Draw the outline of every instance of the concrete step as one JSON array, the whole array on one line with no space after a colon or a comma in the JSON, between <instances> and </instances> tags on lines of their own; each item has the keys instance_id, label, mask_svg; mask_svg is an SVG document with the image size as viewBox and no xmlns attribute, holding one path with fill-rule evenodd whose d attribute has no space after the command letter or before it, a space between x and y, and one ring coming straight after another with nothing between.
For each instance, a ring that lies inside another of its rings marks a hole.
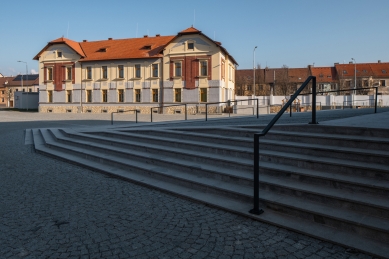
<instances>
[{"instance_id":1,"label":"concrete step","mask_svg":"<svg viewBox=\"0 0 389 259\"><path fill-rule=\"evenodd\" d=\"M285 152L273 151L268 150L264 151L260 150L260 161L269 162L277 164L284 164L301 168L324 172L328 172L352 176L352 175L356 175L359 177L373 178L385 181L389 181L389 169L386 165L355 161L341 159L337 158L319 157L303 154L293 154Z\"/></svg>"},{"instance_id":2,"label":"concrete step","mask_svg":"<svg viewBox=\"0 0 389 259\"><path fill-rule=\"evenodd\" d=\"M78 141L83 138L89 139L91 141L108 144L108 145L126 148L132 151L139 150L148 154L154 154L154 156L160 156L164 154L167 161L172 160L172 154L176 154L173 157L186 161L183 163L196 164L199 168L198 157L201 156L201 167L205 169L206 166L211 166L213 172L217 171L216 169L227 172L231 169L238 170L240 174L252 174L252 160L229 157L227 162L224 156L220 157L213 154L207 154L202 150L197 152L184 150L168 147L162 147L158 145L145 144L134 141L128 141L117 138L110 138L88 134L80 135L68 133L72 137L78 136ZM287 156L282 159L289 159L295 162L297 161L296 165L284 165L265 162L261 161L260 168L267 173L272 172L273 175L280 176L280 171L291 170L294 178L307 183L318 184L323 184L337 188L341 188L350 191L363 191L361 192L380 196L385 194L389 185L389 181L376 180L372 177L368 178L361 177L357 178L357 182L352 181L356 174L348 175L336 174L326 169L325 163L323 167L323 171L318 171L310 169L304 169L293 154L283 153L277 152L278 156ZM264 161L266 158L266 153L261 153ZM290 176L290 171L282 174ZM338 177L329 179L333 175ZM344 161L338 159L344 165ZM84 143L80 142L80 145L85 145ZM365 166L362 170L366 171ZM305 155L304 159L308 158ZM354 168L349 170L356 170ZM362 164L367 166L368 164ZM301 175L299 172L303 172Z\"/></svg>"},{"instance_id":3,"label":"concrete step","mask_svg":"<svg viewBox=\"0 0 389 259\"><path fill-rule=\"evenodd\" d=\"M47 149L39 152L45 152L51 155L55 155L63 159L68 159L74 163L80 163L92 169L92 165L97 170L116 175L120 177L128 178L131 173L133 182L135 177L142 178L136 181L151 186L159 188L163 185L162 189L181 195L186 194L184 197L201 201L219 207L238 213L245 211L251 207L242 200L238 202L227 197L218 197L211 193L199 191L197 188L193 189L187 189L182 185L173 185L169 182L164 181L162 182L154 177L150 177L146 174L137 175L130 171L118 169L113 169L105 164L97 163L93 160L86 160L78 155L70 157L68 153L60 153L55 150ZM303 220L279 214L275 211L270 210L258 217L263 221L289 228L301 232L305 233L334 241L334 231L339 232L332 227L328 227L337 215L328 215L335 210L325 207L321 207L322 212L327 214L322 215L317 211L315 215L310 214L314 221ZM350 214L347 210L343 213L348 213L346 217L351 221L349 223L342 222L343 227L351 228L354 234L347 234L347 232L342 232L335 237L335 242L339 242L344 245L349 245L354 248L357 243L359 249L371 251L370 247L379 248L374 250L374 254L383 254L386 252L384 244L361 236L362 233L368 236L378 236L385 239L387 230L381 228L380 233L372 234L373 229L383 224L379 220L368 216L363 216L366 220L366 225L360 217L357 221L363 223L355 225L351 222L355 221L353 218L358 218L358 214ZM279 195L274 196L274 201L269 201L272 194L271 192L267 192L261 195L262 202L268 206L280 211L285 210L289 212L294 211L291 215L308 213L309 209L302 213L300 208L295 208L287 204L298 204L298 200L289 200L294 197L285 196L281 199ZM309 201L301 201L308 208L313 209L316 205ZM287 200L286 207L282 206L283 200ZM247 216L255 218L252 214ZM84 157L90 157L86 153ZM321 224L315 224L312 222L318 222ZM356 237L355 233L359 233ZM100 159L105 159L104 156ZM267 198L266 194L270 195ZM244 211L243 207L247 208ZM353 240L353 242L348 241Z\"/></svg>"},{"instance_id":4,"label":"concrete step","mask_svg":"<svg viewBox=\"0 0 389 259\"><path fill-rule=\"evenodd\" d=\"M261 161L259 165L260 175L272 175L281 178L287 178L292 181L297 181L309 184L313 186L325 186L329 188L340 189L350 194L359 193L371 196L378 196L382 198L386 198L389 197L389 181L384 181L379 179L362 177L355 175L347 175L339 174L328 171L319 171L281 164L270 163Z\"/></svg>"},{"instance_id":5,"label":"concrete step","mask_svg":"<svg viewBox=\"0 0 389 259\"><path fill-rule=\"evenodd\" d=\"M273 127L263 139L272 140L285 141L303 143L313 143L328 146L334 146L348 148L353 148L374 150L385 151L389 151L389 142L388 138L382 137L379 133L377 137L373 136L346 135L344 134L335 134L328 132L324 132L315 133L279 130L284 128L275 126ZM201 141L201 137L208 139L213 143L219 140L213 140L212 136L216 135L221 136L228 141L228 140L237 142L235 145L247 146L248 145L252 146L252 141L254 134L262 131L262 127L256 129L240 127L230 127L216 128L218 127L190 128L185 127L178 130L188 138L191 138L191 135L198 135L197 140ZM251 144L245 144L245 139L250 140ZM171 132L177 132L177 130L171 130ZM142 134L149 134L149 132L145 132ZM300 128L306 129L300 125ZM389 131L386 132L389 136Z\"/></svg>"},{"instance_id":6,"label":"concrete step","mask_svg":"<svg viewBox=\"0 0 389 259\"><path fill-rule=\"evenodd\" d=\"M285 182L280 178L267 175L261 177L261 185L264 190L268 188L279 193L288 193L288 195L294 195L303 193L305 198L313 200L317 202L328 203L338 207L350 207L357 211L368 211L374 215L389 218L389 207L386 207L386 200L379 197L369 197L369 196L343 192L341 189L336 189L320 186L313 186L309 184L292 181ZM125 149L113 149L109 146L90 144L86 142L83 142L79 141L73 143L84 148L88 147L92 150L107 154L107 151L115 157L123 157L124 154L127 159L134 159L134 155L137 162L151 163L154 166L166 166L166 163L162 160L168 159L167 163L172 165L176 163L177 167L171 166L169 169L175 168L184 172L193 173L193 164L186 165L165 156L152 157L147 153L143 153L146 158L142 159L142 153L135 155L133 151L129 152ZM229 168L223 168L213 167L207 169L207 165L202 165L200 169L208 172L208 175L201 174L201 177L210 177L213 179L224 179L228 181L229 177L225 176L223 177L225 171L229 172ZM247 176L245 181L243 175L238 182L243 183L250 187L249 172L238 172ZM213 173L217 173L218 177L210 176ZM156 163L156 160L160 160L161 162ZM190 170L185 170L188 166ZM235 177L239 177L238 173ZM219 173L216 172L220 169Z\"/></svg>"},{"instance_id":7,"label":"concrete step","mask_svg":"<svg viewBox=\"0 0 389 259\"><path fill-rule=\"evenodd\" d=\"M231 156L224 154L210 153L206 153L201 150L196 151L173 147L172 144L168 146L164 145L152 144L140 141L143 138L137 138L129 137L133 140L127 140L125 136L129 133L108 134L101 132L94 134L73 133L73 132L66 130L67 136L81 140L91 141L103 144L111 145L118 147L130 148L137 151L146 152L150 155L165 155L188 162L192 162L198 165L203 164L214 165L214 166L241 170L246 171L252 171L252 161L246 158Z\"/></svg>"},{"instance_id":8,"label":"concrete step","mask_svg":"<svg viewBox=\"0 0 389 259\"><path fill-rule=\"evenodd\" d=\"M317 157L324 157L333 158L371 163L384 165L389 166L389 151L374 150L355 148L343 147L324 145L313 143L304 143L298 142L284 141L262 138L264 139L260 139L260 149L267 150L277 151L291 153L296 153L305 155L309 155Z\"/></svg>"},{"instance_id":9,"label":"concrete step","mask_svg":"<svg viewBox=\"0 0 389 259\"><path fill-rule=\"evenodd\" d=\"M293 132L306 133L327 134L349 136L351 135L366 138L370 137L379 138L389 138L389 133L387 129L374 128L364 127L363 128L359 127L353 127L339 126L335 127L326 125L316 124L286 124L282 125L275 125L272 129L279 131ZM252 125L244 126L242 127L247 128L255 129L257 127Z\"/></svg>"},{"instance_id":10,"label":"concrete step","mask_svg":"<svg viewBox=\"0 0 389 259\"><path fill-rule=\"evenodd\" d=\"M389 165L389 152L380 150L372 150L356 148L343 147L315 144L304 142L288 141L272 138L270 139L265 137L260 139L260 148L266 150L282 151L292 153L296 152L296 148L298 148L300 154L309 154L321 157L328 157L359 161ZM223 148L228 149L232 147L236 148L242 146L247 148L252 148L253 144L253 140L249 138L237 137L228 137L211 134L204 134L173 130L161 129L163 130L147 131L137 131L135 136L142 134L150 136L154 136L159 140L163 139L172 143L176 142L180 140L189 144L188 148L198 148L190 145L205 141L210 148ZM127 132L133 134L133 132Z\"/></svg>"}]
</instances>

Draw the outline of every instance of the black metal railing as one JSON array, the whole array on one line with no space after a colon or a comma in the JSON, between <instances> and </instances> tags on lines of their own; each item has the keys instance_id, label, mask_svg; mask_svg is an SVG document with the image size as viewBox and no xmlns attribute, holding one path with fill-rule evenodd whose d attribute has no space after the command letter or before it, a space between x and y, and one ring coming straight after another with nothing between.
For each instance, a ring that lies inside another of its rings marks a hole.
<instances>
[{"instance_id":1,"label":"black metal railing","mask_svg":"<svg viewBox=\"0 0 389 259\"><path fill-rule=\"evenodd\" d=\"M185 120L187 120L187 104L185 103L181 104L171 105L165 105L158 107L152 107L150 108L151 118L151 122L153 122L153 110L156 109L162 109L168 107L181 106L185 106Z\"/></svg>"},{"instance_id":2,"label":"black metal railing","mask_svg":"<svg viewBox=\"0 0 389 259\"><path fill-rule=\"evenodd\" d=\"M138 123L138 113L141 111L137 110L125 110L127 111L122 111L112 112L111 115L111 125L113 125L114 113L118 113L131 112L135 112L135 118L136 118L135 122Z\"/></svg>"},{"instance_id":3,"label":"black metal railing","mask_svg":"<svg viewBox=\"0 0 389 259\"><path fill-rule=\"evenodd\" d=\"M258 119L258 112L259 106L258 99L256 98L253 99L237 100L232 101L230 100L223 102L205 103L205 121L209 120L208 119L208 107L209 105L222 104L224 103L227 104L229 115L230 116L231 109L230 111L231 103L233 102L244 101L248 101L255 100L256 102L256 115Z\"/></svg>"},{"instance_id":4,"label":"black metal railing","mask_svg":"<svg viewBox=\"0 0 389 259\"><path fill-rule=\"evenodd\" d=\"M316 77L310 75L305 82L301 86L291 97L289 100L269 123L262 131L261 133L255 133L254 136L254 189L253 200L254 204L253 208L249 212L253 214L259 215L263 213L263 210L259 208L259 138L266 135L267 133L284 113L287 109L293 102L301 92L309 83L312 79L312 103L316 104ZM312 118L310 124L317 124L316 117L316 105L312 105Z\"/></svg>"}]
</instances>

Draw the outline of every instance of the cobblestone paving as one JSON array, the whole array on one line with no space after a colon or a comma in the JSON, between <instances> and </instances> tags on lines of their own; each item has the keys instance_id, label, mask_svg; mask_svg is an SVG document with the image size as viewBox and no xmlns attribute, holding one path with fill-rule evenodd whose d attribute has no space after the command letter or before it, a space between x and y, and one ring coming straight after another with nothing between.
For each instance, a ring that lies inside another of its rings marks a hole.
<instances>
[{"instance_id":1,"label":"cobblestone paving","mask_svg":"<svg viewBox=\"0 0 389 259\"><path fill-rule=\"evenodd\" d=\"M0 113L0 258L173 258L346 258L372 258L366 254L349 252L346 248L312 238L283 229L175 197L167 194L110 177L34 153L31 146L24 145L24 129L28 128L66 125L64 121L54 121L38 122L20 119L18 123L2 123L5 113ZM85 121L73 121L67 125L85 124ZM101 121L95 124L103 124L107 122Z\"/></svg>"}]
</instances>

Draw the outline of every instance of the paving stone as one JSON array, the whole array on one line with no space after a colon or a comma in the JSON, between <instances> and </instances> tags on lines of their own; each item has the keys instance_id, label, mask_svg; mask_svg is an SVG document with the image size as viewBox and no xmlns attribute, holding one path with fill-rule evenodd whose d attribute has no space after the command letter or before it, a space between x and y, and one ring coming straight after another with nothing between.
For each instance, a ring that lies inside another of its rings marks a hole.
<instances>
[{"instance_id":1,"label":"paving stone","mask_svg":"<svg viewBox=\"0 0 389 259\"><path fill-rule=\"evenodd\" d=\"M5 258L46 258L69 258L73 255L78 258L150 258L152 254L157 258L242 258L300 258L372 258L364 254L346 254L346 248L263 223L255 221L200 204L195 203L151 189L105 176L96 172L34 153L29 145L24 145L24 128L63 127L74 127L74 125L110 125L109 116L89 115L84 114L76 115L53 116L44 114L9 112L0 111L0 133L2 137L0 152L0 199L6 206L0 205L0 250L5 252ZM248 124L266 120L247 120ZM307 121L307 117L300 117L301 121Z\"/></svg>"}]
</instances>

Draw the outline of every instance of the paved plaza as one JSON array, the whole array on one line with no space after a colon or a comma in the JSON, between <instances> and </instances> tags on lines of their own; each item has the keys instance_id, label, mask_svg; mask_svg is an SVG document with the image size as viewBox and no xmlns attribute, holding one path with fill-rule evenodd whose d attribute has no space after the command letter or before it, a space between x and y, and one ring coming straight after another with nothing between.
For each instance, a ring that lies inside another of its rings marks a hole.
<instances>
[{"instance_id":1,"label":"paved plaza","mask_svg":"<svg viewBox=\"0 0 389 259\"><path fill-rule=\"evenodd\" d=\"M110 127L110 114L46 114L0 110L0 258L180 258L351 258L371 258L370 256L327 242L315 239L310 237L176 197L168 194L114 178L35 153L31 145L25 145L24 129L51 127L61 128L78 127ZM330 124L332 120L347 117L372 113L371 109L364 110L350 110L339 112L326 112L318 113L318 120ZM259 117L225 119L232 123L267 123L274 115ZM282 116L280 123L301 122L309 122L310 113ZM198 122L189 121L180 123L191 123L204 125L219 124L220 120L212 118L208 123L197 117ZM184 117L164 117L160 115L157 120L162 121L173 118L180 120ZM117 123L123 123L125 119L118 117ZM379 115L387 117L388 111ZM143 116L144 122L149 117Z\"/></svg>"}]
</instances>

